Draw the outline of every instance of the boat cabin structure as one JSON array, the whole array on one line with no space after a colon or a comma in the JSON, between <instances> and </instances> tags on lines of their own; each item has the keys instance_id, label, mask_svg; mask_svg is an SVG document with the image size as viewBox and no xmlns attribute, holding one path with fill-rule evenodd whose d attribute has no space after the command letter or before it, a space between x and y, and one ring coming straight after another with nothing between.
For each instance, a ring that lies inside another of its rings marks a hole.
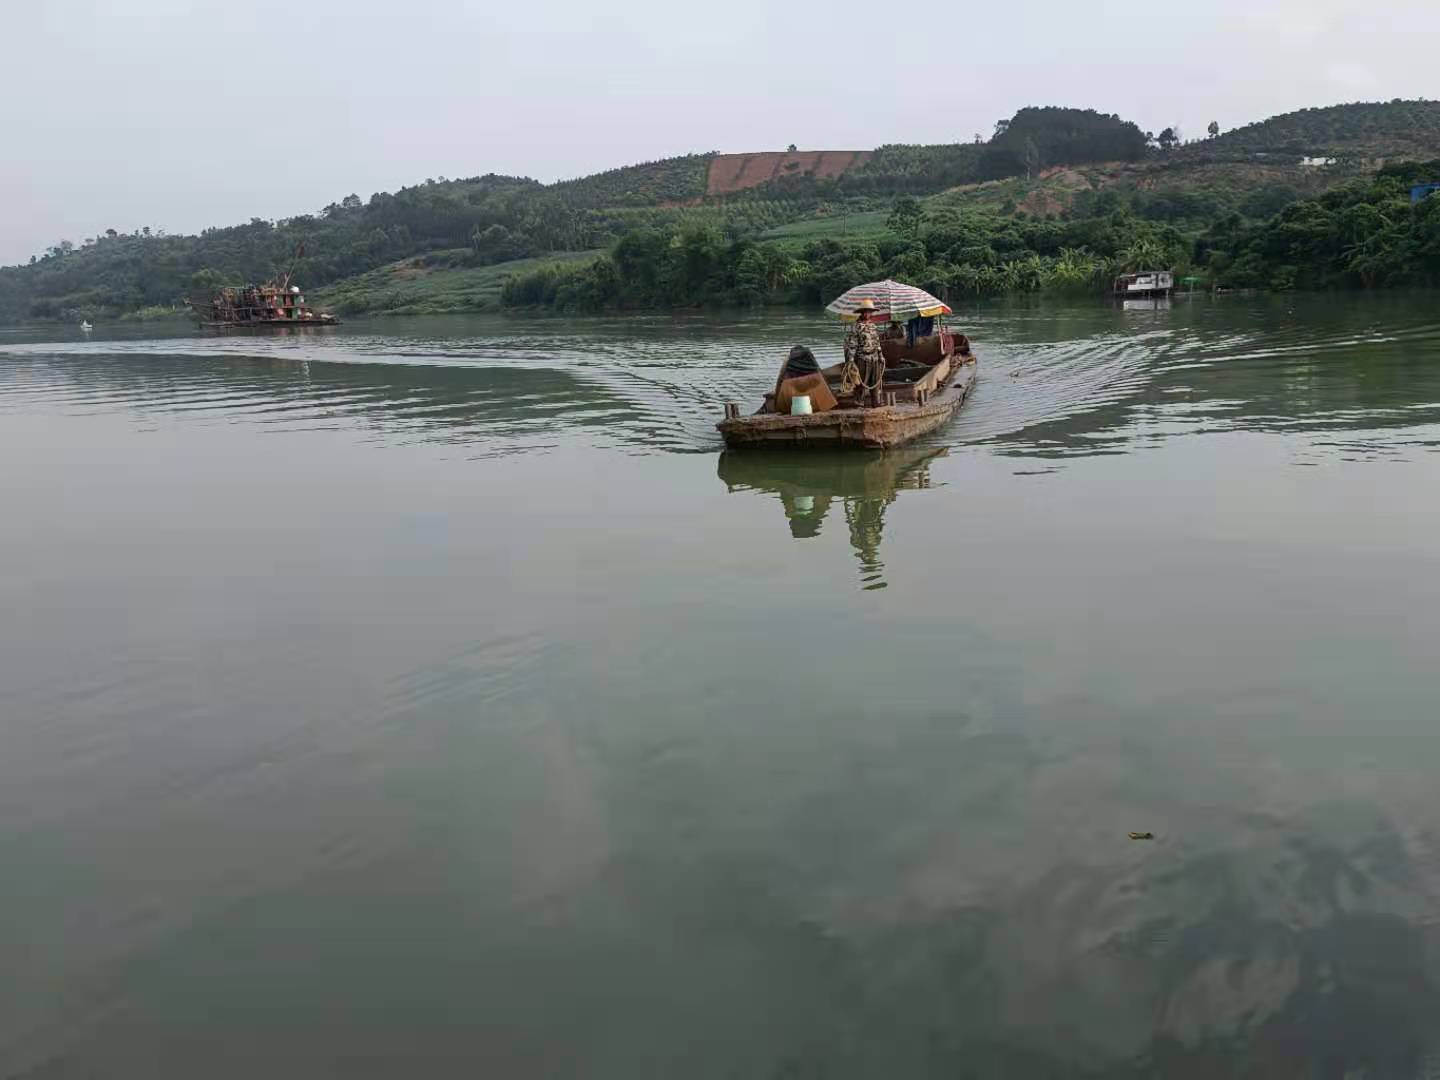
<instances>
[{"instance_id":1,"label":"boat cabin structure","mask_svg":"<svg viewBox=\"0 0 1440 1080\"><path fill-rule=\"evenodd\" d=\"M337 325L339 321L334 315L314 311L308 307L299 287L282 280L221 289L191 296L190 307L201 327L216 329L264 328Z\"/></svg>"},{"instance_id":2,"label":"boat cabin structure","mask_svg":"<svg viewBox=\"0 0 1440 1080\"><path fill-rule=\"evenodd\" d=\"M1170 271L1147 270L1121 275L1115 278L1112 287L1113 294L1123 299L1170 296L1175 290L1174 274Z\"/></svg>"}]
</instances>

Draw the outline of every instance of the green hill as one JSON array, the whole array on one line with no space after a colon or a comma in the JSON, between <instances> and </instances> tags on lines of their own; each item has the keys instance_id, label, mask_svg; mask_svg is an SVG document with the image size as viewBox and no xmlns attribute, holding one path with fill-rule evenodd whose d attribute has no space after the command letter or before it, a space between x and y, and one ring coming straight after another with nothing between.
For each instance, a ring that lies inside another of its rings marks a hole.
<instances>
[{"instance_id":1,"label":"green hill","mask_svg":"<svg viewBox=\"0 0 1440 1080\"><path fill-rule=\"evenodd\" d=\"M1440 102L1395 100L1387 103L1358 103L1306 109L1277 116L1223 133L1217 138L1188 144L1176 153L1193 158L1220 155L1278 154L1291 156L1425 159L1434 156L1440 144Z\"/></svg>"},{"instance_id":2,"label":"green hill","mask_svg":"<svg viewBox=\"0 0 1440 1080\"><path fill-rule=\"evenodd\" d=\"M1224 218L1257 224L1299 202L1373 177L1375 158L1425 160L1440 157L1440 103L1399 101L1302 110L1169 150L1159 150L1129 121L1083 109L1023 108L985 141L932 145L884 145L873 151L778 152L749 155L692 154L546 185L527 178L489 175L452 180L443 177L364 199L352 194L312 214L206 230L197 236L108 232L77 244L61 241L23 266L0 268L0 320L107 318L173 306L193 289L263 279L289 267L311 295L349 311L472 310L494 304L506 276L539 274L535 288L510 290L511 301L619 306L670 306L703 303L810 302L809 281L819 290L851 273L922 273L938 288L1010 288L1014 278L1003 268L1079 247L1107 266L1144 235L1175 264L1191 264L1199 237ZM962 218L974 243L934 246L923 237ZM574 281L594 260L557 264L578 252L612 252L592 277ZM1109 229L1086 224L1119 214L1132 224ZM1340 159L1318 167L1301 163L1302 157ZM914 197L922 200L896 218L891 212Z\"/></svg>"},{"instance_id":3,"label":"green hill","mask_svg":"<svg viewBox=\"0 0 1440 1080\"><path fill-rule=\"evenodd\" d=\"M571 207L589 209L609 207L644 207L697 201L705 197L710 166L716 154L689 155L624 167L552 185L547 191Z\"/></svg>"}]
</instances>

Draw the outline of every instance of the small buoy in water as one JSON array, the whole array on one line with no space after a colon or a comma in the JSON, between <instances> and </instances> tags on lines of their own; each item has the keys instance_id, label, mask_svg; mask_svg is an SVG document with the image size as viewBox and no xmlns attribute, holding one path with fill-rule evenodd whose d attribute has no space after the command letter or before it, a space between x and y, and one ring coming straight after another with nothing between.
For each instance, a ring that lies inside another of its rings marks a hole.
<instances>
[{"instance_id":1,"label":"small buoy in water","mask_svg":"<svg viewBox=\"0 0 1440 1080\"><path fill-rule=\"evenodd\" d=\"M813 412L811 399L809 395L797 395L792 398L791 405L791 415L809 415Z\"/></svg>"},{"instance_id":2,"label":"small buoy in water","mask_svg":"<svg viewBox=\"0 0 1440 1080\"><path fill-rule=\"evenodd\" d=\"M1151 840L1155 838L1153 832L1147 831L1142 832L1132 831L1128 833L1129 838L1133 840Z\"/></svg>"}]
</instances>

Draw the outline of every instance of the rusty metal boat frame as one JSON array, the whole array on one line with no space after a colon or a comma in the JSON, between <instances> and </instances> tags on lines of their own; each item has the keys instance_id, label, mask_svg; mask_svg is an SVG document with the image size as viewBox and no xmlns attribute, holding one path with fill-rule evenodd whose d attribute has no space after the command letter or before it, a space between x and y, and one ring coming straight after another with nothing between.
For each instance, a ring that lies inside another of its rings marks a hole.
<instances>
[{"instance_id":1,"label":"rusty metal boat frame","mask_svg":"<svg viewBox=\"0 0 1440 1080\"><path fill-rule=\"evenodd\" d=\"M267 282L231 288L223 288L211 293L193 295L188 303L201 329L234 330L334 326L340 322L334 315L312 311L305 303L303 296L287 287L288 283Z\"/></svg>"},{"instance_id":2,"label":"rusty metal boat frame","mask_svg":"<svg viewBox=\"0 0 1440 1080\"><path fill-rule=\"evenodd\" d=\"M200 328L210 330L268 329L331 326L338 325L340 320L334 315L315 311L307 305L299 287L292 285L296 263L304 256L304 242L297 246L291 266L273 280L241 286L193 293L187 302Z\"/></svg>"}]
</instances>

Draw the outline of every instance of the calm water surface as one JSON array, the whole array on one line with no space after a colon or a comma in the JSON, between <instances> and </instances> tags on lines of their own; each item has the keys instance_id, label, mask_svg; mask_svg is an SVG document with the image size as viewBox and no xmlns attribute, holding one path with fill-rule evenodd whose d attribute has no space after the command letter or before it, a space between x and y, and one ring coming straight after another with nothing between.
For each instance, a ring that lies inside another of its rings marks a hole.
<instances>
[{"instance_id":1,"label":"calm water surface","mask_svg":"<svg viewBox=\"0 0 1440 1080\"><path fill-rule=\"evenodd\" d=\"M313 335L261 339L0 330L0 1077L1013 1077L1436 1077L1440 1063L1440 306L1425 295L1182 301L1167 309L996 305L961 313L981 356L981 386L960 418L928 441L885 457L728 456L712 429L725 401L753 402L796 340L838 352L837 328L810 317L534 321L462 318L360 323Z\"/></svg>"}]
</instances>

